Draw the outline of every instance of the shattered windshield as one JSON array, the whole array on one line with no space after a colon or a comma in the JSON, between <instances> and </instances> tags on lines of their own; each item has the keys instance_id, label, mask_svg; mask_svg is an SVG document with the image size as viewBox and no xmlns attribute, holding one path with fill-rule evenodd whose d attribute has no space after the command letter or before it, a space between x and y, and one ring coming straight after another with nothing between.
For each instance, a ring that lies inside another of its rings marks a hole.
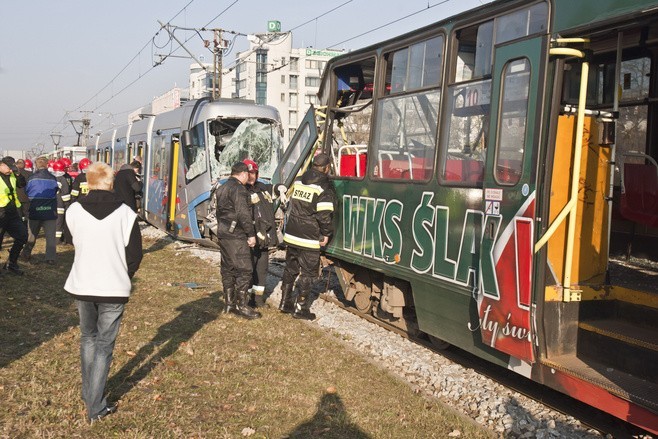
<instances>
[{"instance_id":1,"label":"shattered windshield","mask_svg":"<svg viewBox=\"0 0 658 439\"><path fill-rule=\"evenodd\" d=\"M255 119L223 119L209 122L215 125L209 129L210 135L210 144L212 153L210 159L212 180L221 179L229 177L232 164L248 158L255 161L259 167L259 178L271 178L277 165L282 147L282 139L278 125L275 121L264 119Z\"/></svg>"}]
</instances>

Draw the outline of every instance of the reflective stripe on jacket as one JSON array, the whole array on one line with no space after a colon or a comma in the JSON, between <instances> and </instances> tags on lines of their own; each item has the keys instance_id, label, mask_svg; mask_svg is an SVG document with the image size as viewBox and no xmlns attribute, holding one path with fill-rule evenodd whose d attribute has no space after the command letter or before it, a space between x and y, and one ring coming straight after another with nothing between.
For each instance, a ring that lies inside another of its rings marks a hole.
<instances>
[{"instance_id":1,"label":"reflective stripe on jacket","mask_svg":"<svg viewBox=\"0 0 658 439\"><path fill-rule=\"evenodd\" d=\"M311 168L298 180L293 185L285 229L284 242L295 247L310 249L320 249L320 241L323 236L330 237L333 233L332 215L334 210L335 196L335 191L326 174Z\"/></svg>"}]
</instances>

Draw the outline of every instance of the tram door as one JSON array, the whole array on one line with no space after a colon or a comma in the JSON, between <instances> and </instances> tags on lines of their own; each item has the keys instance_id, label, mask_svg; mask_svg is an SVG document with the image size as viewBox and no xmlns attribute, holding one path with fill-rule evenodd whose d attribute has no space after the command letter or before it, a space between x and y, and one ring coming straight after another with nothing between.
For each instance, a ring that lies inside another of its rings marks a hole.
<instances>
[{"instance_id":1,"label":"tram door","mask_svg":"<svg viewBox=\"0 0 658 439\"><path fill-rule=\"evenodd\" d=\"M305 116L286 149L272 177L272 184L283 184L289 188L300 171L304 163L309 159L309 155L313 153L312 148L315 144L318 138L318 133L315 118L315 108L311 105Z\"/></svg>"},{"instance_id":2,"label":"tram door","mask_svg":"<svg viewBox=\"0 0 658 439\"><path fill-rule=\"evenodd\" d=\"M480 286L477 299L482 340L491 347L530 363L535 362L536 328L533 318L535 308L532 301L534 229L536 186L536 165L539 141L541 93L544 81L544 69L547 46L545 37L535 37L495 47L492 76L491 113L487 145L483 198L485 217L480 259Z\"/></svg>"}]
</instances>

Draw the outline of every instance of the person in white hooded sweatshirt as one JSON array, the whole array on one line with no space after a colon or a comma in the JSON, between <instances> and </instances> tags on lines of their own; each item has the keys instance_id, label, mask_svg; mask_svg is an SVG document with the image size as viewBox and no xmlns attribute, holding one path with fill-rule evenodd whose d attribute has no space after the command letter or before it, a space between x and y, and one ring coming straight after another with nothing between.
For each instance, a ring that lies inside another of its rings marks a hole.
<instances>
[{"instance_id":1,"label":"person in white hooded sweatshirt","mask_svg":"<svg viewBox=\"0 0 658 439\"><path fill-rule=\"evenodd\" d=\"M80 320L81 340L82 398L86 406L88 419L92 421L99 420L116 411L116 405L108 403L104 393L114 348L125 305L128 301L132 286L131 280L140 265L142 257L142 242L136 213L123 203L112 191L114 177L112 169L104 163L94 163L88 167L86 173L89 191L87 196L72 204L67 211L66 222L72 235L75 252L74 261L64 289L75 298Z\"/></svg>"}]
</instances>

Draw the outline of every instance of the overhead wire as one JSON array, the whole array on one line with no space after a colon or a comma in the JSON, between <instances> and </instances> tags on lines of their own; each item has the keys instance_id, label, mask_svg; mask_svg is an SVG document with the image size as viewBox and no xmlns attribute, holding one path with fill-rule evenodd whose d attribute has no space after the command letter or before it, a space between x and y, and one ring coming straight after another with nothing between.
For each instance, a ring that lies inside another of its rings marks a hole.
<instances>
[{"instance_id":1,"label":"overhead wire","mask_svg":"<svg viewBox=\"0 0 658 439\"><path fill-rule=\"evenodd\" d=\"M56 125L62 124L66 127L66 120L70 114L78 111L100 95L104 91L139 57L146 48L150 45L160 48L155 43L155 38L162 29L162 27L139 51L108 83L89 99L72 111L67 111ZM349 38L333 44L326 47L335 47L379 30L438 6L448 3L453 0L443 0L431 5L428 3L427 7L371 29ZM129 83L100 104L96 105L92 112L96 112L100 108L119 95L149 73L156 67L160 65L169 56L173 55L181 46L171 49L169 54L153 65L145 72ZM347 0L339 5L290 29L291 32L317 20L337 10L354 1L355 0ZM206 28L240 1L238 0L234 1L204 25L200 30L208 30ZM272 42L274 37L265 42L265 40L245 54L247 56L267 44ZM196 0L191 0L166 23L169 23L177 17L191 5ZM238 36L245 36L245 34L231 31L222 31L236 35L229 47L231 50ZM237 67L237 64L221 74L225 75L229 73ZM172 42L170 36L168 42L161 47L165 47ZM193 35L183 42L187 42L195 36ZM278 70L285 66L280 66L271 71ZM233 63L240 62L236 58ZM197 31L195 35L200 36Z\"/></svg>"},{"instance_id":2,"label":"overhead wire","mask_svg":"<svg viewBox=\"0 0 658 439\"><path fill-rule=\"evenodd\" d=\"M130 66L153 41L154 37L152 37L130 60L108 83L86 101L71 111L66 111L60 121L56 123L51 131L52 133L59 124L63 126L62 132L67 126L66 121L67 121L69 114L77 112L82 108L83 108L90 102L97 97L104 91L113 84L116 79ZM195 0L190 0L187 4L176 13L169 21L173 20L189 7Z\"/></svg>"},{"instance_id":3,"label":"overhead wire","mask_svg":"<svg viewBox=\"0 0 658 439\"><path fill-rule=\"evenodd\" d=\"M428 5L427 7L407 15L396 19L388 23L386 23L370 30L362 33L355 36L339 42L328 46L329 47L335 47L340 45L371 33L406 19L433 8L446 3L450 2L452 0L443 0L433 5Z\"/></svg>"}]
</instances>

